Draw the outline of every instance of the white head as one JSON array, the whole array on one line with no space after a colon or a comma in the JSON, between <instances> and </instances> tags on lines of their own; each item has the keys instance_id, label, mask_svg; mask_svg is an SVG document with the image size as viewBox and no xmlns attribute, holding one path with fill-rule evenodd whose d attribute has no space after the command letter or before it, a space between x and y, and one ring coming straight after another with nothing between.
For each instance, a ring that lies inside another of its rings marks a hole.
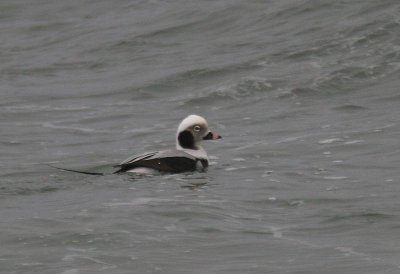
<instances>
[{"instance_id":1,"label":"white head","mask_svg":"<svg viewBox=\"0 0 400 274\"><path fill-rule=\"evenodd\" d=\"M198 150L203 151L206 157L205 152L200 145L201 140L213 140L220 139L221 136L209 130L207 121L203 117L196 115L188 115L180 124L177 131L176 138L176 148L179 150L184 150L192 154Z\"/></svg>"}]
</instances>

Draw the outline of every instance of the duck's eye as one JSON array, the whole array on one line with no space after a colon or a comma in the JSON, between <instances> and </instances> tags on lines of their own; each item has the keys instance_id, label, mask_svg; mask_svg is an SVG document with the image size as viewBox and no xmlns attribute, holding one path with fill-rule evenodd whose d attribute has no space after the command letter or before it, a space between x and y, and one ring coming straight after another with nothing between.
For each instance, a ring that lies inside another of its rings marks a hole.
<instances>
[{"instance_id":1,"label":"duck's eye","mask_svg":"<svg viewBox=\"0 0 400 274\"><path fill-rule=\"evenodd\" d=\"M202 129L201 128L199 125L195 125L197 126L194 126L193 130L194 128L194 131L198 132Z\"/></svg>"}]
</instances>

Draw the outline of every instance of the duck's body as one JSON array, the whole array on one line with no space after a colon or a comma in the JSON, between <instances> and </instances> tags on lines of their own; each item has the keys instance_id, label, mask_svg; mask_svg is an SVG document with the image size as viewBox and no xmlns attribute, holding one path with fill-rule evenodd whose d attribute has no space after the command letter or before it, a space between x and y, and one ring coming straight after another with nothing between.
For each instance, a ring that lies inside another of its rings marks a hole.
<instances>
[{"instance_id":1,"label":"duck's body","mask_svg":"<svg viewBox=\"0 0 400 274\"><path fill-rule=\"evenodd\" d=\"M176 173L190 171L204 171L208 166L208 159L197 158L183 151L174 149L169 149L171 150L157 151L133 156L120 163L118 166L120 169L115 173L126 172L131 172L148 174L149 173L159 172Z\"/></svg>"},{"instance_id":2,"label":"duck's body","mask_svg":"<svg viewBox=\"0 0 400 274\"><path fill-rule=\"evenodd\" d=\"M209 130L207 121L203 117L196 115L190 115L181 122L178 128L176 136L176 148L167 150L150 152L132 156L122 162L116 166L119 169L114 173L129 172L144 174L153 174L156 172L161 172L176 173L194 171L204 171L208 166L208 157L206 152L200 145L201 140L211 140L220 139L221 136Z\"/></svg>"}]
</instances>

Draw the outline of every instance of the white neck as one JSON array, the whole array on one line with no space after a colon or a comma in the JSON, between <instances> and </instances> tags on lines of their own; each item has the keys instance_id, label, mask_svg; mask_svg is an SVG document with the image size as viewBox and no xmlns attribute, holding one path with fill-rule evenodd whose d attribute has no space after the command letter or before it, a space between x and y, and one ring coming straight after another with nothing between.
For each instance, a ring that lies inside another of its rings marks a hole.
<instances>
[{"instance_id":1,"label":"white neck","mask_svg":"<svg viewBox=\"0 0 400 274\"><path fill-rule=\"evenodd\" d=\"M208 157L206 152L201 146L197 146L200 148L196 150L192 149L189 149L183 148L179 145L178 141L176 144L176 149L184 152L189 154L197 158L202 159L208 160Z\"/></svg>"}]
</instances>

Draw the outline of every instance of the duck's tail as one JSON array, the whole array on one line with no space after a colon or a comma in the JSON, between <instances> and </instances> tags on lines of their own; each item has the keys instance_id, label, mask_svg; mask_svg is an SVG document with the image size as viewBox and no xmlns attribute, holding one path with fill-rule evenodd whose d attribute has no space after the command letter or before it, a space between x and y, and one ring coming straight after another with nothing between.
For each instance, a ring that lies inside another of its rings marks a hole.
<instances>
[{"instance_id":1,"label":"duck's tail","mask_svg":"<svg viewBox=\"0 0 400 274\"><path fill-rule=\"evenodd\" d=\"M63 168L55 166L49 164L45 164L53 168L60 170L72 172L83 174L90 175L105 175L104 173L96 172L83 171L71 169Z\"/></svg>"}]
</instances>

